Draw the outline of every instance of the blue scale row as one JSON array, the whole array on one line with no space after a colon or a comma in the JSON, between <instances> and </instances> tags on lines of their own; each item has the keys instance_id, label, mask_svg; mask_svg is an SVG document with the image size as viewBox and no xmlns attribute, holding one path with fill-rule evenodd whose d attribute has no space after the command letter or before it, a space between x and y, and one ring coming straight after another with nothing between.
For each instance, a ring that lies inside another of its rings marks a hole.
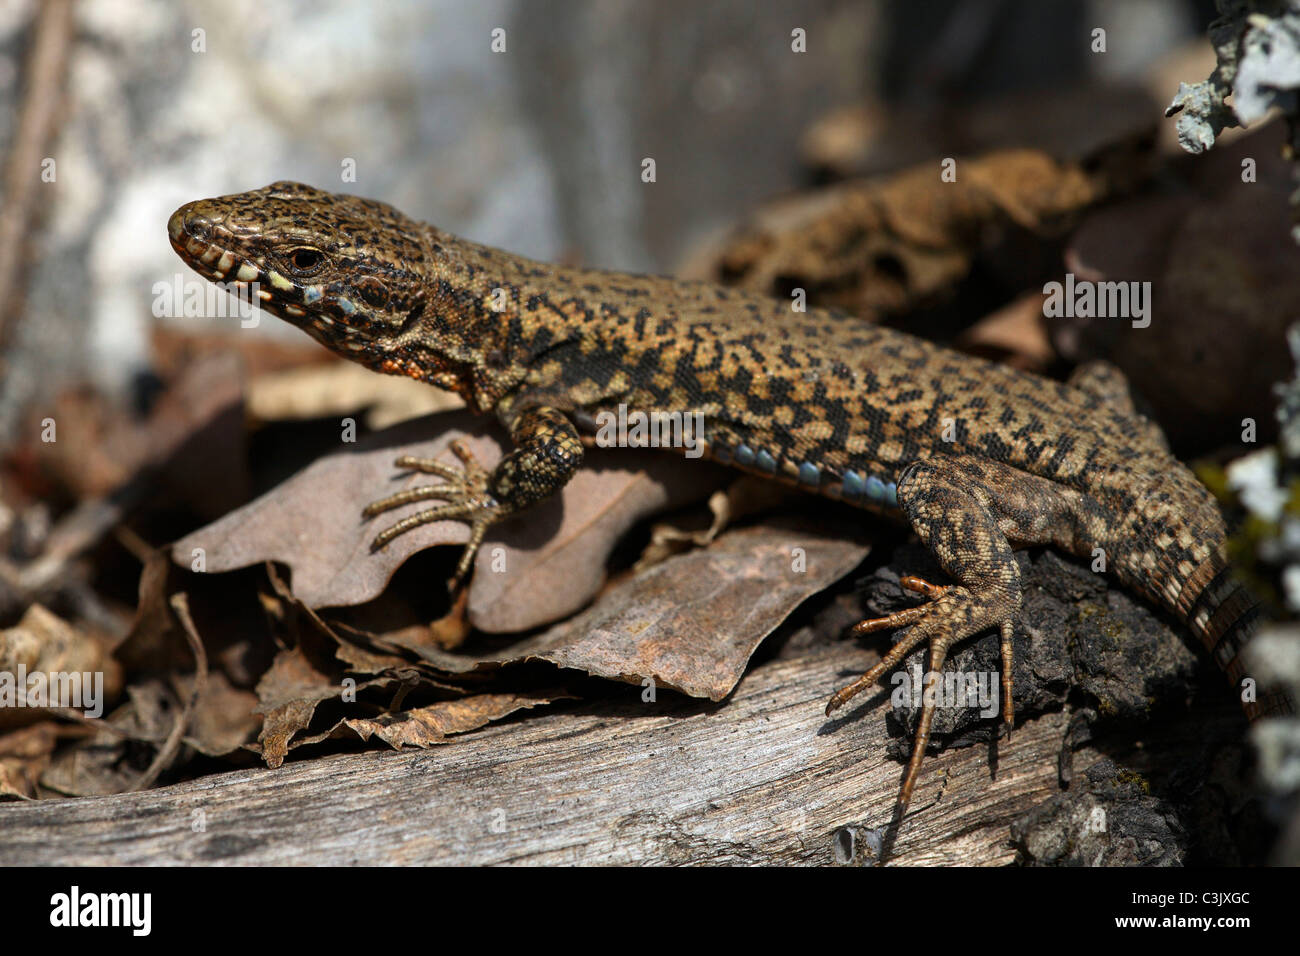
<instances>
[{"instance_id":1,"label":"blue scale row","mask_svg":"<svg viewBox=\"0 0 1300 956\"><path fill-rule=\"evenodd\" d=\"M876 476L869 476L864 479L857 473L851 470L844 473L841 491L844 498L850 500L865 498L875 503L897 508L898 504L896 482L884 482Z\"/></svg>"},{"instance_id":2,"label":"blue scale row","mask_svg":"<svg viewBox=\"0 0 1300 956\"><path fill-rule=\"evenodd\" d=\"M844 472L840 495L847 501L858 501L864 499L877 504L898 508L897 482L885 482L873 475L865 477L851 470ZM715 444L712 450L712 458L723 464L734 464L770 474L776 473L776 461L767 451L754 449L742 444L735 447L734 452L725 446ZM805 461L798 467L797 478L799 483L814 489L819 488L821 481L821 472L817 465Z\"/></svg>"}]
</instances>

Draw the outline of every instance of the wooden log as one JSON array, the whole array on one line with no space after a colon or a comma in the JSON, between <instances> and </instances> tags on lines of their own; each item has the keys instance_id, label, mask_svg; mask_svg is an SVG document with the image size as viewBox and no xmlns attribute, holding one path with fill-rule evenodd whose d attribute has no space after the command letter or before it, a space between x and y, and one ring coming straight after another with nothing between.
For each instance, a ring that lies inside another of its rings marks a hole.
<instances>
[{"instance_id":1,"label":"wooden log","mask_svg":"<svg viewBox=\"0 0 1300 956\"><path fill-rule=\"evenodd\" d=\"M213 775L145 792L0 806L0 865L77 864L831 864L844 855L844 827L883 828L889 821L903 766L884 756L886 694L878 694L839 720L821 714L829 692L876 659L849 642L792 659L768 661L747 674L730 699L716 706L660 691L657 702L642 702L640 687L628 685L627 698L567 704L496 725L426 751L379 751L291 761L278 770L252 769ZM895 847L895 864L1005 864L1015 856L1008 842L1010 821L1057 791L1057 759L1066 717L1055 713L1028 722L999 747L996 779L991 779L988 746L965 747L930 758Z\"/></svg>"}]
</instances>

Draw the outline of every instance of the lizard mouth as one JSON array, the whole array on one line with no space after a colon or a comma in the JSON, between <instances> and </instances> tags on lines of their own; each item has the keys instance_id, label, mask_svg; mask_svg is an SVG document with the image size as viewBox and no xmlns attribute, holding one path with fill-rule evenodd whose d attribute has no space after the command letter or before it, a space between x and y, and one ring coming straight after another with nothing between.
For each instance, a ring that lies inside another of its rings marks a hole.
<instances>
[{"instance_id":1,"label":"lizard mouth","mask_svg":"<svg viewBox=\"0 0 1300 956\"><path fill-rule=\"evenodd\" d=\"M196 209L197 203L189 203L177 209L168 220L168 234L171 245L184 262L206 279L216 282L228 281L238 286L248 285L262 278L263 270L255 263L233 253L228 245L219 241L217 228L211 220ZM268 303L272 298L272 292L259 288L258 297Z\"/></svg>"}]
</instances>

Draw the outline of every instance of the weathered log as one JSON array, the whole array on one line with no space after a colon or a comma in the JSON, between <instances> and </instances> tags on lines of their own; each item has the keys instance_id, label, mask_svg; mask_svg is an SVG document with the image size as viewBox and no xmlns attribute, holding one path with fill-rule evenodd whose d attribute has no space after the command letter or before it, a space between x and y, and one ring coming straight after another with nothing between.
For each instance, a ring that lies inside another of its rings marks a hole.
<instances>
[{"instance_id":1,"label":"weathered log","mask_svg":"<svg viewBox=\"0 0 1300 956\"><path fill-rule=\"evenodd\" d=\"M828 691L872 663L876 656L847 642L794 659L769 661L748 673L730 699L716 706L660 691L657 702L643 702L641 687L628 685L626 699L567 704L495 725L428 751L370 752L291 761L278 770L254 769L219 774L145 792L0 806L0 864L17 864L439 864L559 863L713 864L830 864L845 854L842 827L880 829L889 822L903 767L886 756L883 692L836 721L821 716ZM1013 859L1009 823L1058 790L1056 761L1067 719L1052 713L1021 725L1011 743L999 743L994 780L987 746L964 747L929 758L910 813L898 835L893 862L904 864L1004 864Z\"/></svg>"}]
</instances>

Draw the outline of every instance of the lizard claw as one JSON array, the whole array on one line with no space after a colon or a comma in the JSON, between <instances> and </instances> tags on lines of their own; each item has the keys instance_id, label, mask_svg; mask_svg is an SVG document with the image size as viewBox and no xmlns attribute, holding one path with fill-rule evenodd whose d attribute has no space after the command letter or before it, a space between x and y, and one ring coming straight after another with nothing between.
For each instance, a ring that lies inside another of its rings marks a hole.
<instances>
[{"instance_id":1,"label":"lizard claw","mask_svg":"<svg viewBox=\"0 0 1300 956\"><path fill-rule=\"evenodd\" d=\"M378 534L371 543L371 552L382 550L396 537L416 527L436 521L452 519L462 520L469 525L470 535L448 587L454 593L464 580L489 527L504 517L506 510L489 491L490 473L480 465L465 445L459 439L449 446L462 463L459 468L433 459L403 456L396 460L395 467L438 476L443 479L441 483L412 487L371 503L362 510L363 518L370 519L384 512L416 501L439 499L446 503L405 517Z\"/></svg>"},{"instance_id":2,"label":"lizard claw","mask_svg":"<svg viewBox=\"0 0 1300 956\"><path fill-rule=\"evenodd\" d=\"M932 584L918 577L908 575L900 579L901 586L908 590L923 594L930 599L927 603L879 617L859 622L852 630L857 634L874 633L883 630L894 630L914 624L934 611L938 600L952 587ZM876 665L851 684L836 691L827 704L826 711L827 716L864 690L876 683L879 678L898 664L907 653L919 643L925 635L920 629L916 629L916 639L911 641L911 635L900 642Z\"/></svg>"},{"instance_id":3,"label":"lizard claw","mask_svg":"<svg viewBox=\"0 0 1300 956\"><path fill-rule=\"evenodd\" d=\"M853 628L856 633L868 633L908 626L909 630L877 664L852 683L836 691L827 704L827 716L891 671L915 648L923 642L928 642L930 652L929 671L925 677L925 691L913 749L895 807L895 822L900 822L910 802L929 740L936 702L932 688L937 685L949 647L964 637L992 626L1000 627L1002 642L1003 727L1009 738L1014 719L1012 696L1012 624L1010 618L978 600L967 587L957 585L941 586L931 584L917 577L906 576L900 582L904 588L925 595L929 600L925 604L861 622Z\"/></svg>"}]
</instances>

